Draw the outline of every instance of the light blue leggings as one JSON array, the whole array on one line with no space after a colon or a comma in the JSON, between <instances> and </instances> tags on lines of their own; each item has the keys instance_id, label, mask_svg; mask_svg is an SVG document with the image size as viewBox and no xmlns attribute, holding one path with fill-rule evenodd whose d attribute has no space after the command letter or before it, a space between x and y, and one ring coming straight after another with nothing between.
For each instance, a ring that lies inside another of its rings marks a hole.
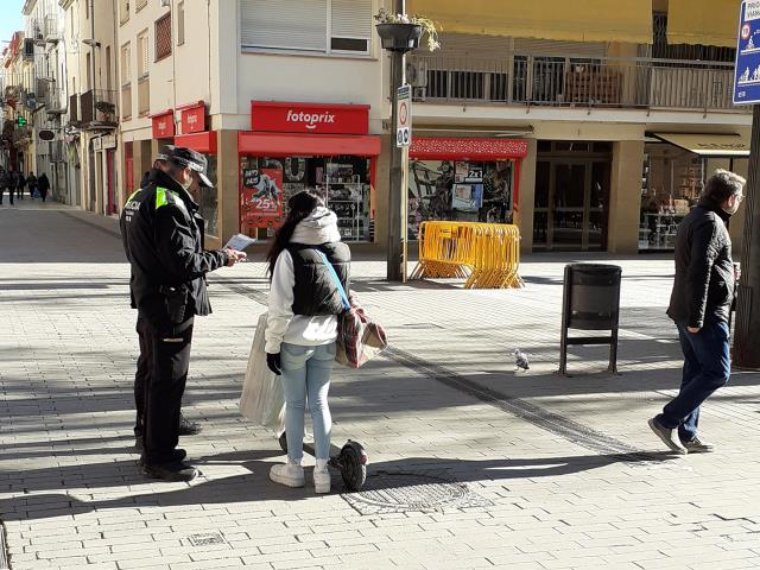
<instances>
[{"instance_id":1,"label":"light blue leggings","mask_svg":"<svg viewBox=\"0 0 760 570\"><path fill-rule=\"evenodd\" d=\"M289 460L299 463L303 457L304 421L305 405L307 394L314 432L316 459L329 459L331 430L331 416L327 400L330 382L330 377L336 353L335 343L313 347L282 343L281 350L282 380L286 404L285 423Z\"/></svg>"}]
</instances>

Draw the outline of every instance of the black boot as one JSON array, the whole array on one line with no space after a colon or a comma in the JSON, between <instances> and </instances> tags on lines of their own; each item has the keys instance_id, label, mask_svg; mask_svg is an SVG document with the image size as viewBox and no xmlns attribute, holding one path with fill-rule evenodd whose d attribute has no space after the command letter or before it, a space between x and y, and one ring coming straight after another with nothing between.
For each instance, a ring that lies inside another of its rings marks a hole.
<instances>
[{"instance_id":1,"label":"black boot","mask_svg":"<svg viewBox=\"0 0 760 570\"><path fill-rule=\"evenodd\" d=\"M180 414L179 430L178 431L179 435L182 436L197 435L202 431L202 427L199 423L190 421L182 414Z\"/></svg>"}]
</instances>

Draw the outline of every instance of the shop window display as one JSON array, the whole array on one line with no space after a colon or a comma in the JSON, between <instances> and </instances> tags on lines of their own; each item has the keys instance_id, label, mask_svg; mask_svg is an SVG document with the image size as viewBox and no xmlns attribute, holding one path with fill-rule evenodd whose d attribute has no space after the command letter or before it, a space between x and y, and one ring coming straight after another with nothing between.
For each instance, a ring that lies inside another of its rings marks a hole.
<instances>
[{"instance_id":1,"label":"shop window display","mask_svg":"<svg viewBox=\"0 0 760 570\"><path fill-rule=\"evenodd\" d=\"M413 160L410 165L408 219L408 239L417 239L420 225L425 220L477 221L492 223L512 223L512 189L514 168L512 161L479 162L444 160Z\"/></svg>"},{"instance_id":2,"label":"shop window display","mask_svg":"<svg viewBox=\"0 0 760 570\"><path fill-rule=\"evenodd\" d=\"M642 191L639 236L639 250L673 250L678 225L698 201L705 176L705 165L704 160L690 153L676 149L669 145L661 145L648 148L642 174Z\"/></svg>"},{"instance_id":3,"label":"shop window display","mask_svg":"<svg viewBox=\"0 0 760 570\"><path fill-rule=\"evenodd\" d=\"M241 160L241 190L240 194L241 232L259 239L269 239L287 216L287 200L298 192L308 189L318 192L325 200L327 206L337 213L339 230L344 241L370 241L372 237L370 230L371 206L370 163L369 159L351 156L345 157L294 157L276 158L243 156Z\"/></svg>"}]
</instances>

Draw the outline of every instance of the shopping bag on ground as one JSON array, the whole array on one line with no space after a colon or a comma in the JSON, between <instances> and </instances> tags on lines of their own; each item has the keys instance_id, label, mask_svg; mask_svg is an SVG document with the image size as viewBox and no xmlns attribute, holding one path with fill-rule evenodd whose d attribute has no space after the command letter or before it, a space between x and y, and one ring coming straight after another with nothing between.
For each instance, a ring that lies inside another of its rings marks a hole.
<instances>
[{"instance_id":1,"label":"shopping bag on ground","mask_svg":"<svg viewBox=\"0 0 760 570\"><path fill-rule=\"evenodd\" d=\"M265 339L265 334L267 323L267 313L260 316L254 337L249 358L240 401L240 411L243 416L254 423L270 428L278 434L284 431L284 412L285 404L282 384L278 376L271 372L266 364Z\"/></svg>"}]
</instances>

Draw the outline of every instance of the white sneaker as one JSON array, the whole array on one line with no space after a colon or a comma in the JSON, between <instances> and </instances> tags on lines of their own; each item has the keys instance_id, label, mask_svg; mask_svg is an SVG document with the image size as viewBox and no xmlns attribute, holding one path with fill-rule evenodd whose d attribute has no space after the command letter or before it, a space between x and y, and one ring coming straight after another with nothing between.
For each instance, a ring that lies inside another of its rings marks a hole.
<instances>
[{"instance_id":1,"label":"white sneaker","mask_svg":"<svg viewBox=\"0 0 760 570\"><path fill-rule=\"evenodd\" d=\"M305 483L304 471L301 465L288 461L287 463L274 465L270 470L269 476L271 480L279 484L294 488L304 487Z\"/></svg>"},{"instance_id":2,"label":"white sneaker","mask_svg":"<svg viewBox=\"0 0 760 570\"><path fill-rule=\"evenodd\" d=\"M315 492L319 494L329 493L331 488L331 476L327 464L327 460L317 460L316 465L314 469L313 476Z\"/></svg>"}]
</instances>

